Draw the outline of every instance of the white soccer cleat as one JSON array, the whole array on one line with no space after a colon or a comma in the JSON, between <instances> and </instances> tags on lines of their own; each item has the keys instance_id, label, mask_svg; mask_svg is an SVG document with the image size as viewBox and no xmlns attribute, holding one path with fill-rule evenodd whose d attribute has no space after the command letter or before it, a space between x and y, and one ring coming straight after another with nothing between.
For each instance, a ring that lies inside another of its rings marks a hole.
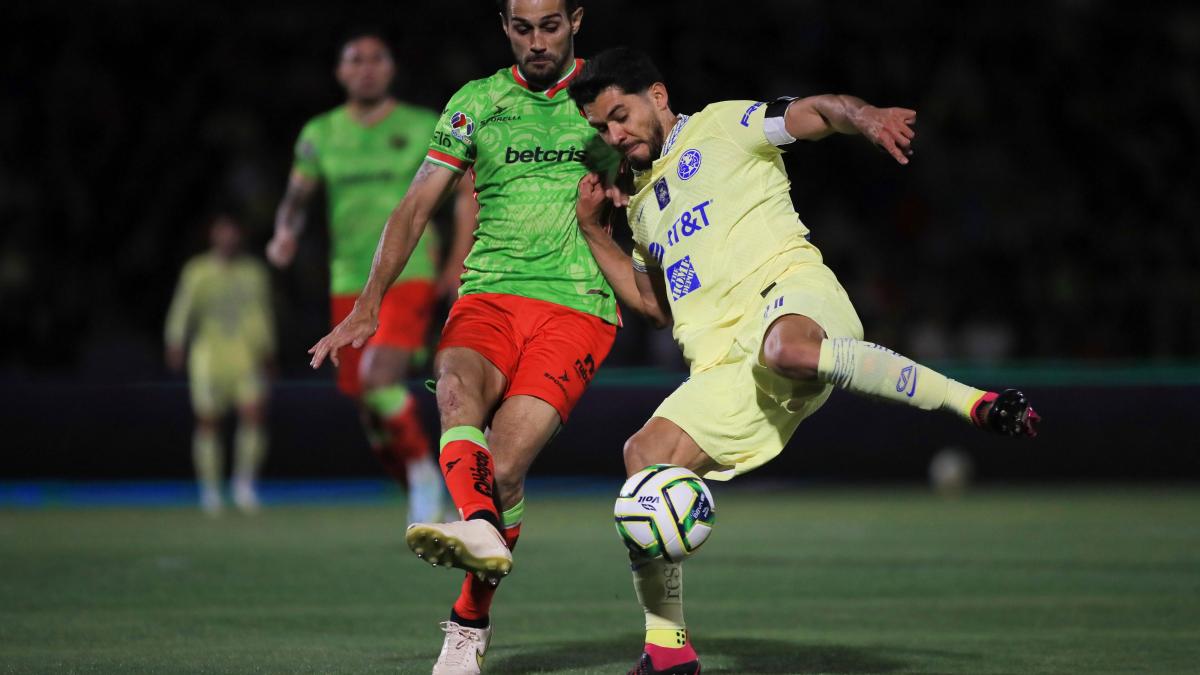
<instances>
[{"instance_id":1,"label":"white soccer cleat","mask_svg":"<svg viewBox=\"0 0 1200 675\"><path fill-rule=\"evenodd\" d=\"M466 627L452 621L446 621L439 624L441 629L446 633L442 649L432 671L432 675L476 675L480 674L491 635L491 627L482 629Z\"/></svg>"},{"instance_id":2,"label":"white soccer cleat","mask_svg":"<svg viewBox=\"0 0 1200 675\"><path fill-rule=\"evenodd\" d=\"M222 514L224 506L222 497L220 491L216 488L210 488L206 487L201 489L200 502L200 508L205 515L211 517L218 517Z\"/></svg>"},{"instance_id":3,"label":"white soccer cleat","mask_svg":"<svg viewBox=\"0 0 1200 675\"><path fill-rule=\"evenodd\" d=\"M232 493L232 500L237 509L244 514L251 515L258 513L261 507L259 499L254 485L251 481L238 479L234 481Z\"/></svg>"},{"instance_id":4,"label":"white soccer cleat","mask_svg":"<svg viewBox=\"0 0 1200 675\"><path fill-rule=\"evenodd\" d=\"M406 532L406 543L417 556L434 566L446 566L460 568L494 584L512 571L512 555L500 533L487 521L478 519L445 523L415 523L409 526Z\"/></svg>"}]
</instances>

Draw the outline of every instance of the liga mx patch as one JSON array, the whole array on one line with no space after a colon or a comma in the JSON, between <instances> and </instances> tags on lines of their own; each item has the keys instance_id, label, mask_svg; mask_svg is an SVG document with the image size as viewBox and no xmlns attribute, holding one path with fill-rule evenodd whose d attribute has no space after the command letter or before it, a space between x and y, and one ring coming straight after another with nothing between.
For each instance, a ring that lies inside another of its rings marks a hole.
<instances>
[{"instance_id":1,"label":"liga mx patch","mask_svg":"<svg viewBox=\"0 0 1200 675\"><path fill-rule=\"evenodd\" d=\"M677 301L701 287L701 284L689 256L686 256L670 266L666 271L666 275L672 299Z\"/></svg>"},{"instance_id":2,"label":"liga mx patch","mask_svg":"<svg viewBox=\"0 0 1200 675\"><path fill-rule=\"evenodd\" d=\"M466 142L473 133L475 125L473 120L467 115L460 111L456 111L450 119L451 134L461 141Z\"/></svg>"},{"instance_id":3,"label":"liga mx patch","mask_svg":"<svg viewBox=\"0 0 1200 675\"><path fill-rule=\"evenodd\" d=\"M664 177L655 182L653 188L660 210L664 210L670 202L670 196L666 180L666 178Z\"/></svg>"}]
</instances>

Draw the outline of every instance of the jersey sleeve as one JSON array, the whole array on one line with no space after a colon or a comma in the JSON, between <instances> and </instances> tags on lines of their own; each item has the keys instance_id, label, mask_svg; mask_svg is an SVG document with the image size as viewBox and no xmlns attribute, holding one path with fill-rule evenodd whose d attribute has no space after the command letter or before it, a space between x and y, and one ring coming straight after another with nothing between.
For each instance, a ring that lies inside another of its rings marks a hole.
<instances>
[{"instance_id":1,"label":"jersey sleeve","mask_svg":"<svg viewBox=\"0 0 1200 675\"><path fill-rule=\"evenodd\" d=\"M452 96L443 111L434 129L426 157L427 161L446 167L457 173L464 173L475 161L476 151L473 136L481 120L481 114L486 108L486 95L478 83L473 82L467 84Z\"/></svg>"},{"instance_id":2,"label":"jersey sleeve","mask_svg":"<svg viewBox=\"0 0 1200 675\"><path fill-rule=\"evenodd\" d=\"M165 343L170 347L184 347L193 311L195 294L195 261L189 261L182 270L168 312L164 332Z\"/></svg>"},{"instance_id":3,"label":"jersey sleeve","mask_svg":"<svg viewBox=\"0 0 1200 675\"><path fill-rule=\"evenodd\" d=\"M255 259L251 267L253 283L253 298L251 304L251 321L249 338L253 343L259 356L272 357L276 350L276 336L271 299L270 280L269 274L265 266Z\"/></svg>"},{"instance_id":4,"label":"jersey sleeve","mask_svg":"<svg viewBox=\"0 0 1200 675\"><path fill-rule=\"evenodd\" d=\"M319 147L318 140L319 132L316 119L307 123L301 132L295 144L294 149L293 171L315 180L320 178L321 173L319 163Z\"/></svg>"},{"instance_id":5,"label":"jersey sleeve","mask_svg":"<svg viewBox=\"0 0 1200 675\"><path fill-rule=\"evenodd\" d=\"M797 140L787 132L784 120L786 110L795 97L784 97L765 102L739 101L722 102L714 113L719 116L719 124L733 143L748 153L763 155L779 154L781 148L788 146Z\"/></svg>"},{"instance_id":6,"label":"jersey sleeve","mask_svg":"<svg viewBox=\"0 0 1200 675\"><path fill-rule=\"evenodd\" d=\"M642 245L635 242L631 252L632 266L635 271L643 273L649 273L650 268L658 269L659 265L657 259L653 258L651 255Z\"/></svg>"}]
</instances>

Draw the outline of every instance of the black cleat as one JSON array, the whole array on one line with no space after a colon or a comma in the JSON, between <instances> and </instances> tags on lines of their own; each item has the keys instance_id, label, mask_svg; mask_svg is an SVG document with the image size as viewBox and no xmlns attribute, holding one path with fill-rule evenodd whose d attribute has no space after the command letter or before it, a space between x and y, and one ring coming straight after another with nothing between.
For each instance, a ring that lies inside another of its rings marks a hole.
<instances>
[{"instance_id":1,"label":"black cleat","mask_svg":"<svg viewBox=\"0 0 1200 675\"><path fill-rule=\"evenodd\" d=\"M1026 436L1036 438L1041 419L1029 404L1026 396L1018 389L1006 389L998 394L991 392L987 393L976 402L971 418L977 426L1009 437Z\"/></svg>"},{"instance_id":2,"label":"black cleat","mask_svg":"<svg viewBox=\"0 0 1200 675\"><path fill-rule=\"evenodd\" d=\"M629 671L627 675L699 675L701 671L699 660L694 660L665 669L659 670L655 668L649 654L644 652L635 667Z\"/></svg>"}]
</instances>

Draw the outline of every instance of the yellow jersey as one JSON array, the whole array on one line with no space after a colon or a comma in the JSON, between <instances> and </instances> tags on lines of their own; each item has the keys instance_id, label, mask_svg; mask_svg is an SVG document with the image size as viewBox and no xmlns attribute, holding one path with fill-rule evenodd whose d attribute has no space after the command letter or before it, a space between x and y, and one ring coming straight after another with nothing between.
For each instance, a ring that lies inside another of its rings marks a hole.
<instances>
[{"instance_id":1,"label":"yellow jersey","mask_svg":"<svg viewBox=\"0 0 1200 675\"><path fill-rule=\"evenodd\" d=\"M182 272L168 314L164 336L168 345L181 346L190 341L189 370L207 372L217 370L243 371L260 367L264 359L274 354L275 338L270 299L269 276L265 265L253 257L240 255L230 260L223 260L210 252L190 259Z\"/></svg>"},{"instance_id":2,"label":"yellow jersey","mask_svg":"<svg viewBox=\"0 0 1200 675\"><path fill-rule=\"evenodd\" d=\"M740 356L734 348L735 339L751 319L761 320L761 299L770 285L798 266L813 265L824 268L820 252L809 240L809 232L794 209L789 192L790 184L778 146L794 141L783 127L782 111L767 119L768 107L780 111L787 107L752 101L727 101L712 104L692 116L681 116L665 143L662 154L647 171L637 174L627 213L635 242L633 263L636 270L663 276L674 321L673 334L693 372L699 372Z\"/></svg>"}]
</instances>

